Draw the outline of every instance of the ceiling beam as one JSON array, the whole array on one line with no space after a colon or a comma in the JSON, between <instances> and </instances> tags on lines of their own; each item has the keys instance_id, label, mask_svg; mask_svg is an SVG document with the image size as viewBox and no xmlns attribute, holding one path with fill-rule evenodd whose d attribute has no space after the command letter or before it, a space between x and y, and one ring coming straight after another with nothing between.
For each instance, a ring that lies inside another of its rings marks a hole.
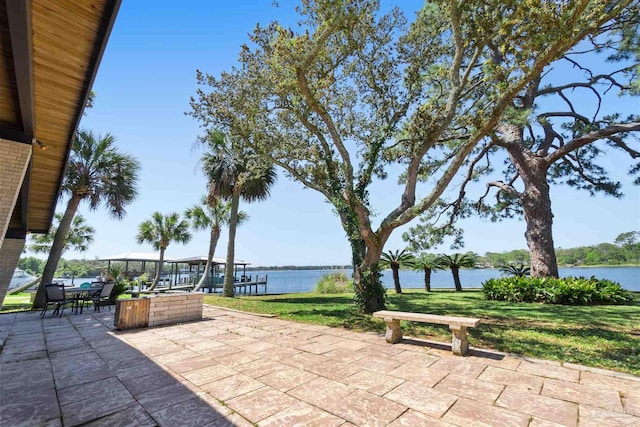
<instances>
[{"instance_id":1,"label":"ceiling beam","mask_svg":"<svg viewBox=\"0 0 640 427\"><path fill-rule=\"evenodd\" d=\"M32 26L31 19L32 15L31 6L32 2L29 0L6 0L6 6L8 23L10 35L17 89L20 107L23 134L34 137L35 119L34 84L33 79L33 57Z\"/></svg>"},{"instance_id":2,"label":"ceiling beam","mask_svg":"<svg viewBox=\"0 0 640 427\"><path fill-rule=\"evenodd\" d=\"M0 139L3 139L26 144L33 144L33 135L28 135L21 131L14 129L0 126Z\"/></svg>"}]
</instances>

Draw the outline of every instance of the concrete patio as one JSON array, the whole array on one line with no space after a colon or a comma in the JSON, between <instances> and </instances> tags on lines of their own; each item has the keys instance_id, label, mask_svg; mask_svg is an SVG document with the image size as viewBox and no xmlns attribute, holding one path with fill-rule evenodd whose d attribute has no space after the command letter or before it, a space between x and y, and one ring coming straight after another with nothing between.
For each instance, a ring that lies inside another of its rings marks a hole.
<instances>
[{"instance_id":1,"label":"concrete patio","mask_svg":"<svg viewBox=\"0 0 640 427\"><path fill-rule=\"evenodd\" d=\"M467 357L452 356L447 345L408 339L394 346L386 343L382 334L358 333L343 329L314 326L204 306L204 321L122 332L113 330L113 312L74 314L66 313L61 317L41 317L36 312L0 315L0 342L5 342L0 355L0 426L126 426L252 426L531 426L640 426L640 377L568 364L536 360L477 350Z\"/></svg>"}]
</instances>

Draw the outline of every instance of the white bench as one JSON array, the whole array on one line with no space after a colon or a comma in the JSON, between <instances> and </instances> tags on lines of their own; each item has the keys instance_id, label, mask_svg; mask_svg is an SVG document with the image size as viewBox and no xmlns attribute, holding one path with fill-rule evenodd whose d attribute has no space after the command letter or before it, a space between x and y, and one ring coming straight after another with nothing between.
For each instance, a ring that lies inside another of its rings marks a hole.
<instances>
[{"instance_id":1,"label":"white bench","mask_svg":"<svg viewBox=\"0 0 640 427\"><path fill-rule=\"evenodd\" d=\"M466 330L467 327L475 327L480 324L481 319L418 313L383 310L383 311L374 312L372 316L384 319L387 325L386 336L386 342L394 344L400 342L402 338L402 332L400 326L400 320L404 320L427 323L444 324L448 325L452 333L452 353L458 355L465 355L468 351L468 340Z\"/></svg>"}]
</instances>

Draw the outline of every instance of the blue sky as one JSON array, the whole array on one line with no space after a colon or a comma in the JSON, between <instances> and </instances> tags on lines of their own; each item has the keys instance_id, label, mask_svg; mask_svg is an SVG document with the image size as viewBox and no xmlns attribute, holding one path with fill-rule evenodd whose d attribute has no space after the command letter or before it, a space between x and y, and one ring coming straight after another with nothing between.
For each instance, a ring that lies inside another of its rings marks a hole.
<instances>
[{"instance_id":1,"label":"blue sky","mask_svg":"<svg viewBox=\"0 0 640 427\"><path fill-rule=\"evenodd\" d=\"M216 75L235 64L240 45L248 40L248 34L258 22L265 23L276 18L287 25L296 21L292 2L281 1L279 7L274 7L271 0L238 0L231 2L205 1L173 2L123 2L94 85L97 96L94 106L80 124L99 133L109 132L116 136L120 148L138 158L142 165L138 199L127 208L128 214L122 222L111 219L103 210L89 212L85 204L79 210L96 230L95 241L86 253L67 252L63 257L92 259L129 251L153 251L149 245L138 245L135 240L138 225L154 212L182 212L205 194L206 184L198 163L202 151L195 141L199 132L198 123L183 114L189 110L189 99L196 91L195 69ZM321 195L281 176L267 202L240 205L250 216L250 220L237 231L236 256L257 265L349 264L350 250L339 221ZM626 197L619 200L600 196L595 198L565 187L553 187L554 239L557 247L568 247L612 241L621 232L640 229L640 193L624 174L628 159L611 155L604 162L623 183ZM526 248L524 222L516 220L494 224L471 218L462 223L466 231L464 249L481 253ZM391 179L372 186L372 206L384 216L397 204L401 193ZM185 246L173 244L167 250L167 256L182 257L207 254L208 232L195 232L193 240ZM395 231L385 249L400 249L405 246L401 229ZM637 99L618 105L636 114L640 111ZM226 253L227 235L223 233L215 254L220 257ZM410 16L420 2L405 2L411 6L402 9ZM437 251L452 252L445 245ZM59 212L65 207L63 200L58 206Z\"/></svg>"}]
</instances>

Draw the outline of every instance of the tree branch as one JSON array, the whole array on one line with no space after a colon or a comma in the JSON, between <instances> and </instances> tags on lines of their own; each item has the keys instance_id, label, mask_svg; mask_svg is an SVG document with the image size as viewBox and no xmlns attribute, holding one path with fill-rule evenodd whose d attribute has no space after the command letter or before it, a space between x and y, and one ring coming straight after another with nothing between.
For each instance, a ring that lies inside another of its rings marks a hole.
<instances>
[{"instance_id":1,"label":"tree branch","mask_svg":"<svg viewBox=\"0 0 640 427\"><path fill-rule=\"evenodd\" d=\"M574 139L562 146L558 147L558 149L544 157L544 161L549 165L550 165L567 154L575 150L592 142L621 133L633 131L640 131L640 122L633 122L631 123L611 125L603 129L596 130Z\"/></svg>"}]
</instances>

